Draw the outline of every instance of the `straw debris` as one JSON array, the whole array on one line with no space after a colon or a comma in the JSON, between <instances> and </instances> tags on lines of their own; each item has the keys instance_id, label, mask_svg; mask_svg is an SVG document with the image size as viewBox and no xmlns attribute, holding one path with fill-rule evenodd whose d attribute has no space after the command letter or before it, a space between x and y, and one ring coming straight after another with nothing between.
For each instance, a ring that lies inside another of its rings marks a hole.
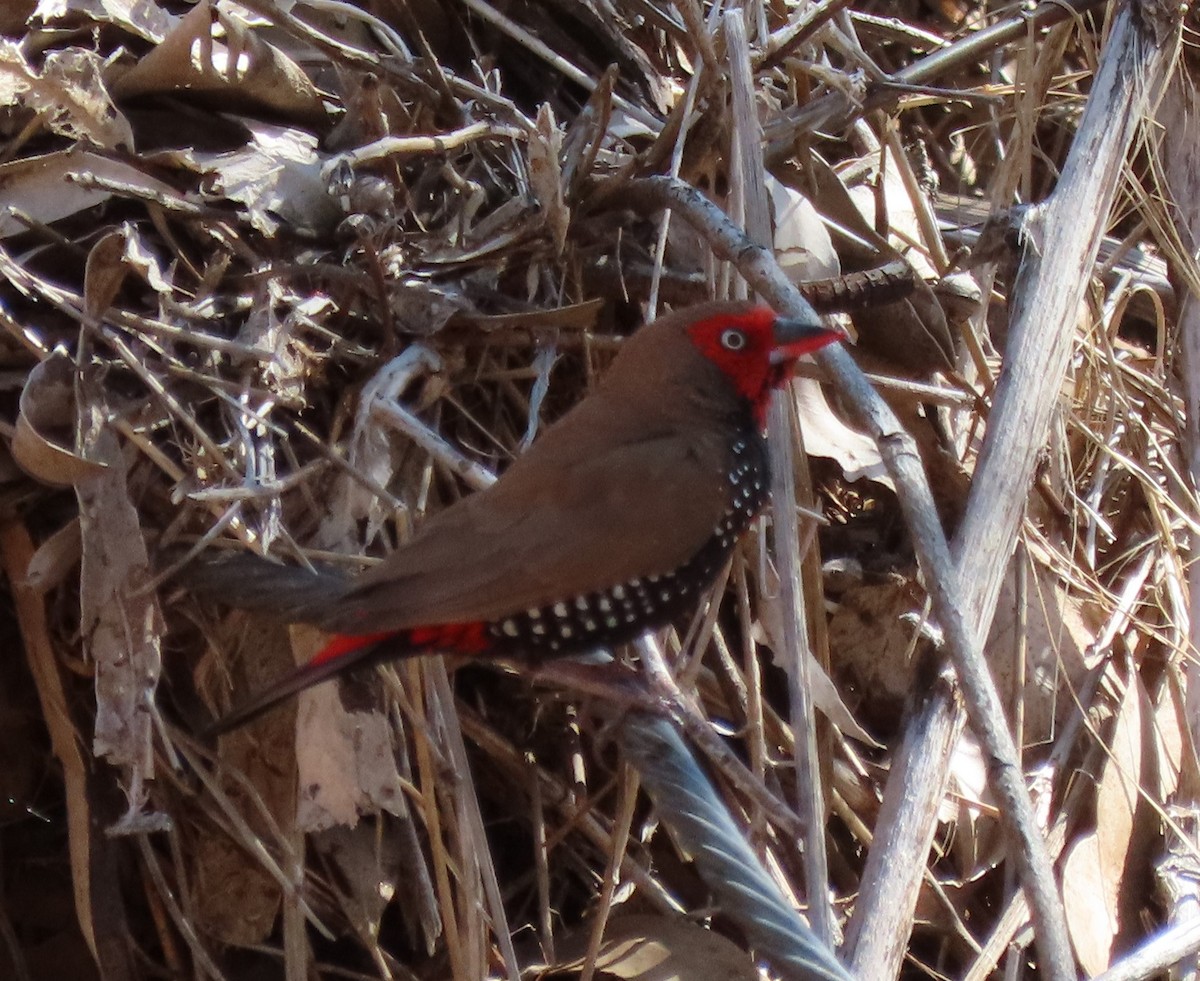
<instances>
[{"instance_id":1,"label":"straw debris","mask_svg":"<svg viewBox=\"0 0 1200 981\"><path fill-rule=\"evenodd\" d=\"M1146 977L1174 962L1197 966L1195 638L1191 544L1197 531L1197 204L1194 15L1164 4L1037 3L1018 12L971 3L747 5L741 13L688 0L617 3L277 4L256 0L128 4L16 2L0 16L0 355L6 402L0 553L12 602L0 679L0 975L13 978L274 977L759 976L756 955L782 977L933 977ZM449 658L416 659L323 686L212 745L192 735L229 704L307 659L321 644L313 632L198 603L172 577L195 557L238 548L353 570L381 558L435 510L485 485L590 388L629 332L663 308L747 293L748 285L782 307L794 285L850 330L853 365L836 353L809 366L772 417L772 437L794 493L744 546L696 619L631 652L633 706L662 705L707 769L675 758L677 737L596 692L570 667L531 674ZM712 881L704 850L727 865L754 866L754 886ZM783 950L796 906L814 926L799 954ZM665 788L655 760L700 787Z\"/></svg>"}]
</instances>

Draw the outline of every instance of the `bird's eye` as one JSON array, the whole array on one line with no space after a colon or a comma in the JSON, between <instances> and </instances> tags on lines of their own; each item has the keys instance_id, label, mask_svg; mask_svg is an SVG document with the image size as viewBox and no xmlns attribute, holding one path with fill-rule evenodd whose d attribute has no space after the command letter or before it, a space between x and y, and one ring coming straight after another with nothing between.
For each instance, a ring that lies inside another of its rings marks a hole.
<instances>
[{"instance_id":1,"label":"bird's eye","mask_svg":"<svg viewBox=\"0 0 1200 981\"><path fill-rule=\"evenodd\" d=\"M747 336L741 331L733 328L723 331L720 337L720 343L726 350L733 351L741 351L747 346Z\"/></svg>"}]
</instances>

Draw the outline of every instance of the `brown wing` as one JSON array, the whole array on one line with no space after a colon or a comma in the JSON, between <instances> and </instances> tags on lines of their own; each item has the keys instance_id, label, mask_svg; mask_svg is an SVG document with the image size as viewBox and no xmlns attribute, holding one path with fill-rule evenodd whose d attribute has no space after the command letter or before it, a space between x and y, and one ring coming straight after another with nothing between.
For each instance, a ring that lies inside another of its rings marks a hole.
<instances>
[{"instance_id":1,"label":"brown wing","mask_svg":"<svg viewBox=\"0 0 1200 981\"><path fill-rule=\"evenodd\" d=\"M566 431L550 431L492 487L472 496L433 517L387 561L359 577L344 596L331 603L320 625L341 634L400 629L430 624L490 620L648 575L668 573L693 556L708 540L728 503L728 452L723 433L667 431L604 450L593 441L572 439L588 430L586 414Z\"/></svg>"}]
</instances>

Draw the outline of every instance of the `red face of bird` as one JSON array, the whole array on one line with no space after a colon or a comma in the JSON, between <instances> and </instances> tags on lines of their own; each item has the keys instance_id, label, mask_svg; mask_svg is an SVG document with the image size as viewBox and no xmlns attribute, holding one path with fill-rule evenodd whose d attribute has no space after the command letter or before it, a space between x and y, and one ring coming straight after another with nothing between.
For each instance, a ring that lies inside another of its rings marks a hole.
<instances>
[{"instance_id":1,"label":"red face of bird","mask_svg":"<svg viewBox=\"0 0 1200 981\"><path fill-rule=\"evenodd\" d=\"M789 379L797 359L845 337L841 333L823 326L818 318L782 318L767 306L752 308L743 313L718 315L699 320L687 328L687 333L698 349L724 372L739 393L754 406L756 415L761 421L771 390L784 384Z\"/></svg>"}]
</instances>

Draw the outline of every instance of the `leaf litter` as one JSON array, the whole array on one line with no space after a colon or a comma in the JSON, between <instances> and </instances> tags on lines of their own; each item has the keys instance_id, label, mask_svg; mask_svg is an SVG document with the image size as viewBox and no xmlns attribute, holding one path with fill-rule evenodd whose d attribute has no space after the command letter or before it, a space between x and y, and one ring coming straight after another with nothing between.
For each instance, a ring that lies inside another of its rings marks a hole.
<instances>
[{"instance_id":1,"label":"leaf litter","mask_svg":"<svg viewBox=\"0 0 1200 981\"><path fill-rule=\"evenodd\" d=\"M620 854L620 769L595 704L491 668L419 661L320 689L213 748L190 735L213 714L307 656L312 639L244 615L204 608L171 585L172 561L242 547L352 570L387 553L430 513L493 479L542 427L583 396L652 299L682 306L729 287L730 273L690 229L623 206L619 182L671 169L727 207L738 199L728 166L729 76L719 19L693 3L493 7L482 0L322 12L317 5L104 3L34 4L0 49L6 152L0 164L0 322L9 452L2 547L16 611L9 648L24 653L38 698L20 702L21 683L0 687L12 789L1 841L14 862L0 893L5 955L18 977L38 977L69 961L114 977L137 976L133 963L215 977L306 971L322 976L495 976L514 960L534 972L593 963L626 977L612 946L640 938L695 979L737 969L739 934L718 916L709 925L735 942L706 964L678 913L704 913L706 896L654 812L639 806ZM1146 167L1130 170L1075 331L1071 364L987 647L1047 830L1062 854L1061 880L1076 958L1091 973L1106 970L1184 906L1197 848L1176 816L1193 802L1188 543L1197 525L1186 379L1178 344L1182 284L1198 281L1162 189L1173 177L1147 124ZM858 359L916 439L949 534L961 518L1006 346L1006 313L1020 256L1020 211L1051 193L1102 49L1102 6L1052 25L1046 9L977 52L968 43L1008 11L966 3L746 8L780 256L805 280L849 274L901 257L923 278L914 296L846 316ZM920 626L924 589L878 452L809 369L796 390L820 526L813 535L821 577L805 592L822 695L835 918L851 918L892 758L938 645ZM969 733L955 757L917 904L902 924L902 976L985 976L1003 955L1019 966L1030 956L980 758ZM770 655L778 645L777 577L755 535L701 630L671 632L699 708L748 762L765 800L795 793L787 702ZM796 838L714 761L715 783L785 892L804 897ZM609 946L578 945L611 868L620 868ZM21 902L45 864L58 872L40 909ZM139 873L98 893L89 885L119 862Z\"/></svg>"}]
</instances>

